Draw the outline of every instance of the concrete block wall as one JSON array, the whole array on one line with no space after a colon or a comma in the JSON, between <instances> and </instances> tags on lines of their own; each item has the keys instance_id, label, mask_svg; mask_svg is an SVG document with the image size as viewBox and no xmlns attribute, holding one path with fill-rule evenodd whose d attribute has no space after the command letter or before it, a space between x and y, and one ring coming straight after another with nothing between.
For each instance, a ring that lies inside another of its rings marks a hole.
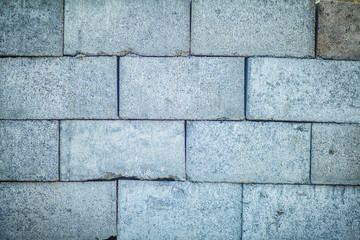
<instances>
[{"instance_id":1,"label":"concrete block wall","mask_svg":"<svg viewBox=\"0 0 360 240\"><path fill-rule=\"evenodd\" d=\"M360 239L360 3L303 0L227 0L221 1L199 0L52 0L0 0L0 239Z\"/></svg>"}]
</instances>

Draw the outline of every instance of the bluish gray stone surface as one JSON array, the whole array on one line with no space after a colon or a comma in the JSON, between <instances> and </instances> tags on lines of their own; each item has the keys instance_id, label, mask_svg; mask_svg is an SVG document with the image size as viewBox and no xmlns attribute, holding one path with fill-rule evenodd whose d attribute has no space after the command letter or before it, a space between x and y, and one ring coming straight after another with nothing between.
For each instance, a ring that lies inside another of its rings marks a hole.
<instances>
[{"instance_id":1,"label":"bluish gray stone surface","mask_svg":"<svg viewBox=\"0 0 360 240\"><path fill-rule=\"evenodd\" d=\"M180 121L61 121L61 165L61 180L73 180L96 179L101 178L108 179L120 177L155 178L164 178L185 179L185 147L184 122Z\"/></svg>"},{"instance_id":2,"label":"bluish gray stone surface","mask_svg":"<svg viewBox=\"0 0 360 240\"><path fill-rule=\"evenodd\" d=\"M125 57L120 59L120 117L137 119L141 118L146 119L242 119L244 116L244 62L243 58L200 58L196 57L188 58L151 58Z\"/></svg>"},{"instance_id":3,"label":"bluish gray stone surface","mask_svg":"<svg viewBox=\"0 0 360 240\"><path fill-rule=\"evenodd\" d=\"M68 183L54 182L52 183L0 183L0 239L54 239L58 240L69 239L105 239L116 235L116 182L74 182Z\"/></svg>"},{"instance_id":4,"label":"bluish gray stone surface","mask_svg":"<svg viewBox=\"0 0 360 240\"><path fill-rule=\"evenodd\" d=\"M247 108L247 117L250 119L266 119L285 120L335 122L360 122L360 62L350 61L337 61L306 59L255 58L249 59L249 74Z\"/></svg>"},{"instance_id":5,"label":"bluish gray stone surface","mask_svg":"<svg viewBox=\"0 0 360 240\"><path fill-rule=\"evenodd\" d=\"M10 121L2 120L0 123L0 180L13 181L39 180L41 181L58 180L58 121Z\"/></svg>"},{"instance_id":6,"label":"bluish gray stone surface","mask_svg":"<svg viewBox=\"0 0 360 240\"><path fill-rule=\"evenodd\" d=\"M119 181L118 206L119 211L118 220L118 225L119 239L230 239L239 239L241 234L241 185L232 184L216 183L211 184L207 183L171 182L129 181Z\"/></svg>"},{"instance_id":7,"label":"bluish gray stone surface","mask_svg":"<svg viewBox=\"0 0 360 240\"><path fill-rule=\"evenodd\" d=\"M123 55L129 52L137 53L141 55L162 56L187 55L189 50L190 34L190 7L189 0L113 0L109 1L97 0L65 0L65 19L64 50L66 54L74 54L78 52L89 54L99 54L97 55L110 54Z\"/></svg>"},{"instance_id":8,"label":"bluish gray stone surface","mask_svg":"<svg viewBox=\"0 0 360 240\"><path fill-rule=\"evenodd\" d=\"M62 55L63 41L63 0L53 0L49 1L37 0L0 0L0 55L17 56L58 56Z\"/></svg>"},{"instance_id":9,"label":"bluish gray stone surface","mask_svg":"<svg viewBox=\"0 0 360 240\"><path fill-rule=\"evenodd\" d=\"M238 122L192 121L187 124L187 146L186 167L187 175L191 180L200 181L254 182L263 183L304 183L309 181L310 157L310 124L298 124L274 122Z\"/></svg>"},{"instance_id":10,"label":"bluish gray stone surface","mask_svg":"<svg viewBox=\"0 0 360 240\"><path fill-rule=\"evenodd\" d=\"M360 125L352 125L344 124L340 125L336 124L313 124L312 131L312 183L337 184L360 184Z\"/></svg>"},{"instance_id":11,"label":"bluish gray stone surface","mask_svg":"<svg viewBox=\"0 0 360 240\"><path fill-rule=\"evenodd\" d=\"M0 119L51 119L74 118L117 118L117 80L116 57L80 58L62 57L64 58L4 58L0 59Z\"/></svg>"},{"instance_id":12,"label":"bluish gray stone surface","mask_svg":"<svg viewBox=\"0 0 360 240\"><path fill-rule=\"evenodd\" d=\"M309 56L314 56L315 42L315 6L313 0L224 0L216 2L209 0L192 0L191 46L191 53L197 55L222 55L251 56L255 55L288 56L302 57Z\"/></svg>"},{"instance_id":13,"label":"bluish gray stone surface","mask_svg":"<svg viewBox=\"0 0 360 240\"><path fill-rule=\"evenodd\" d=\"M293 185L244 185L243 197L243 239L312 239L317 240L342 239L347 240L359 239L360 233L360 187Z\"/></svg>"}]
</instances>

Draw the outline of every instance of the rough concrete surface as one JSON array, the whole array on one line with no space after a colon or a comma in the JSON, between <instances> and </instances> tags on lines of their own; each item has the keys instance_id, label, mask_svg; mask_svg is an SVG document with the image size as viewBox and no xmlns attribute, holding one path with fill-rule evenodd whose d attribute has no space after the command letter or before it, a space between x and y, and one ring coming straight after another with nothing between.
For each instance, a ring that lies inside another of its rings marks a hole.
<instances>
[{"instance_id":1,"label":"rough concrete surface","mask_svg":"<svg viewBox=\"0 0 360 240\"><path fill-rule=\"evenodd\" d=\"M194 121L188 122L187 129L187 166L187 175L191 180L198 181L217 181L240 182L277 183L304 183L309 181L310 149L310 124L306 124L251 122L201 122Z\"/></svg>"},{"instance_id":2,"label":"rough concrete surface","mask_svg":"<svg viewBox=\"0 0 360 240\"><path fill-rule=\"evenodd\" d=\"M197 57L185 58L151 58L125 57L120 59L120 117L126 118L161 119L242 119L244 115L244 62L243 58L201 58Z\"/></svg>"},{"instance_id":3,"label":"rough concrete surface","mask_svg":"<svg viewBox=\"0 0 360 240\"><path fill-rule=\"evenodd\" d=\"M189 28L190 24L190 7L189 0L112 0L108 1L98 0L65 0L65 35L64 50L66 54L74 54L78 52L89 54L110 54L123 55L129 52L137 53L141 55L162 56L187 55L189 50L190 32Z\"/></svg>"},{"instance_id":4,"label":"rough concrete surface","mask_svg":"<svg viewBox=\"0 0 360 240\"><path fill-rule=\"evenodd\" d=\"M96 179L101 178L108 179L120 177L155 178L164 178L185 179L185 149L184 122L171 121L167 122L163 121L61 121L61 160L60 164L61 168L61 180L73 180Z\"/></svg>"},{"instance_id":5,"label":"rough concrete surface","mask_svg":"<svg viewBox=\"0 0 360 240\"><path fill-rule=\"evenodd\" d=\"M108 237L116 235L116 182L78 182L66 183L54 182L52 183L0 183L0 239L57 239L61 240L66 239L107 239Z\"/></svg>"},{"instance_id":6,"label":"rough concrete surface","mask_svg":"<svg viewBox=\"0 0 360 240\"><path fill-rule=\"evenodd\" d=\"M310 239L318 240L322 239L327 240L334 239L352 240L359 239L360 235L360 187L328 186L288 185L244 185L243 212L243 239Z\"/></svg>"},{"instance_id":7,"label":"rough concrete surface","mask_svg":"<svg viewBox=\"0 0 360 240\"><path fill-rule=\"evenodd\" d=\"M40 180L38 181L58 180L58 121L10 121L2 120L0 123L0 180L13 181Z\"/></svg>"},{"instance_id":8,"label":"rough concrete surface","mask_svg":"<svg viewBox=\"0 0 360 240\"><path fill-rule=\"evenodd\" d=\"M209 184L182 182L161 182L139 181L119 181L119 193L118 197L119 221L118 225L119 239L230 239L239 239L241 234L241 185L231 184Z\"/></svg>"},{"instance_id":9,"label":"rough concrete surface","mask_svg":"<svg viewBox=\"0 0 360 240\"><path fill-rule=\"evenodd\" d=\"M312 183L339 184L360 184L360 125L348 125L326 124L313 124L312 131Z\"/></svg>"},{"instance_id":10,"label":"rough concrete surface","mask_svg":"<svg viewBox=\"0 0 360 240\"><path fill-rule=\"evenodd\" d=\"M54 0L50 1L36 0L0 0L0 56L8 55L13 56L58 56L62 55L63 41L63 0Z\"/></svg>"},{"instance_id":11,"label":"rough concrete surface","mask_svg":"<svg viewBox=\"0 0 360 240\"><path fill-rule=\"evenodd\" d=\"M355 122L360 123L360 62L305 59L251 58L249 62L247 113L248 119L266 119L298 121L345 122Z\"/></svg>"},{"instance_id":12,"label":"rough concrete surface","mask_svg":"<svg viewBox=\"0 0 360 240\"><path fill-rule=\"evenodd\" d=\"M210 0L192 0L192 7L191 42L191 53L197 55L222 55L251 56L255 55L288 56L302 57L309 56L314 56L314 50L315 8L314 1L310 0L270 0L266 1L260 0L222 0L215 3Z\"/></svg>"},{"instance_id":13,"label":"rough concrete surface","mask_svg":"<svg viewBox=\"0 0 360 240\"><path fill-rule=\"evenodd\" d=\"M65 57L61 58L0 58L0 118L7 119L52 119L75 118L112 118L117 117L117 92L116 88L117 84L116 57L86 58L78 58Z\"/></svg>"},{"instance_id":14,"label":"rough concrete surface","mask_svg":"<svg viewBox=\"0 0 360 240\"><path fill-rule=\"evenodd\" d=\"M317 56L325 58L341 59L360 60L360 3L330 2L320 2L319 5L317 48Z\"/></svg>"}]
</instances>

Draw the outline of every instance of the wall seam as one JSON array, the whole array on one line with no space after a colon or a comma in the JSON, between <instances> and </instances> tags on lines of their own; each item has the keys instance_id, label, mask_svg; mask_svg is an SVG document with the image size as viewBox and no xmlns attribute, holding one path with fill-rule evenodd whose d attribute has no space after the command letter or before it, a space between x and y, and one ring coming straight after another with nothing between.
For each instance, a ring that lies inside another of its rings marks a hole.
<instances>
[{"instance_id":1,"label":"wall seam","mask_svg":"<svg viewBox=\"0 0 360 240\"><path fill-rule=\"evenodd\" d=\"M244 184L241 184L241 229L240 240L244 239L243 238L243 227L244 223L243 225L244 221L244 200L243 202L244 196Z\"/></svg>"},{"instance_id":2,"label":"wall seam","mask_svg":"<svg viewBox=\"0 0 360 240\"><path fill-rule=\"evenodd\" d=\"M247 120L247 106L248 90L248 75L249 77L248 68L248 64L249 58L245 57L244 60L244 91L244 119Z\"/></svg>"},{"instance_id":3,"label":"wall seam","mask_svg":"<svg viewBox=\"0 0 360 240\"><path fill-rule=\"evenodd\" d=\"M312 146L313 130L313 123L311 123L310 128L310 147L309 156L310 154L309 159L310 160L309 167L309 183L312 184L312 178L311 180L312 170Z\"/></svg>"}]
</instances>

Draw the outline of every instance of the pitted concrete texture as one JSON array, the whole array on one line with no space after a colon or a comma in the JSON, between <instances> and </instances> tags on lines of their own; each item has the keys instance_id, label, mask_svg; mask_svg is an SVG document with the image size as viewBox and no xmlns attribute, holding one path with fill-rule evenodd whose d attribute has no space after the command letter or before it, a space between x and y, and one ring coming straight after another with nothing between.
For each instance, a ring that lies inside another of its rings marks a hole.
<instances>
[{"instance_id":1,"label":"pitted concrete texture","mask_svg":"<svg viewBox=\"0 0 360 240\"><path fill-rule=\"evenodd\" d=\"M58 240L69 239L107 239L108 237L116 235L116 182L74 182L68 183L55 182L51 183L0 183L0 239L37 239L41 240L50 239Z\"/></svg>"},{"instance_id":2,"label":"pitted concrete texture","mask_svg":"<svg viewBox=\"0 0 360 240\"><path fill-rule=\"evenodd\" d=\"M78 58L65 57L61 58L0 58L0 84L1 88L0 101L0 119L53 119L76 118L112 118L117 117L117 72L116 68L117 62L115 57L85 58L84 59Z\"/></svg>"},{"instance_id":3,"label":"pitted concrete texture","mask_svg":"<svg viewBox=\"0 0 360 240\"><path fill-rule=\"evenodd\" d=\"M37 0L0 0L0 55L5 56L58 56L62 55L63 41L63 0L53 0L49 1Z\"/></svg>"},{"instance_id":4,"label":"pitted concrete texture","mask_svg":"<svg viewBox=\"0 0 360 240\"><path fill-rule=\"evenodd\" d=\"M12 121L0 120L0 180L13 181L24 181L31 180L41 181L58 180L58 121Z\"/></svg>"},{"instance_id":5,"label":"pitted concrete texture","mask_svg":"<svg viewBox=\"0 0 360 240\"><path fill-rule=\"evenodd\" d=\"M241 233L241 185L219 183L219 184L179 182L124 181L119 181L119 193L118 197L119 221L118 225L119 239L226 239L240 239Z\"/></svg>"},{"instance_id":6,"label":"pitted concrete texture","mask_svg":"<svg viewBox=\"0 0 360 240\"><path fill-rule=\"evenodd\" d=\"M130 52L142 55L161 56L187 55L189 50L190 32L190 5L189 0L113 0L109 1L97 0L65 0L65 33L64 50L66 54L74 54L78 52L89 54L93 54L102 55L107 54L124 55Z\"/></svg>"},{"instance_id":7,"label":"pitted concrete texture","mask_svg":"<svg viewBox=\"0 0 360 240\"><path fill-rule=\"evenodd\" d=\"M360 184L360 125L351 124L353 125L323 124L313 124L312 131L312 183L333 184Z\"/></svg>"},{"instance_id":8,"label":"pitted concrete texture","mask_svg":"<svg viewBox=\"0 0 360 240\"><path fill-rule=\"evenodd\" d=\"M341 59L360 60L360 3L330 2L325 2L323 1L319 3L318 29L317 54L320 57L326 58Z\"/></svg>"},{"instance_id":9,"label":"pitted concrete texture","mask_svg":"<svg viewBox=\"0 0 360 240\"><path fill-rule=\"evenodd\" d=\"M249 72L247 108L247 118L252 119L301 121L340 122L353 122L360 123L360 62L306 59L254 58L249 59Z\"/></svg>"},{"instance_id":10,"label":"pitted concrete texture","mask_svg":"<svg viewBox=\"0 0 360 240\"><path fill-rule=\"evenodd\" d=\"M144 179L164 178L185 179L185 149L184 122L180 121L67 121L61 121L61 160L60 164L61 168L61 180L107 179L122 177L134 177Z\"/></svg>"},{"instance_id":11,"label":"pitted concrete texture","mask_svg":"<svg viewBox=\"0 0 360 240\"><path fill-rule=\"evenodd\" d=\"M192 0L192 7L191 42L191 53L197 55L224 55L247 56L260 55L305 57L308 56L314 56L315 40L315 6L313 0L269 0L265 1L261 0L224 0L215 2L210 0Z\"/></svg>"},{"instance_id":12,"label":"pitted concrete texture","mask_svg":"<svg viewBox=\"0 0 360 240\"><path fill-rule=\"evenodd\" d=\"M243 239L299 239L320 240L339 239L350 240L359 239L360 235L360 187L294 185L244 185L243 197Z\"/></svg>"},{"instance_id":13,"label":"pitted concrete texture","mask_svg":"<svg viewBox=\"0 0 360 240\"><path fill-rule=\"evenodd\" d=\"M120 95L119 93L120 117L124 118L143 119L242 119L244 116L244 62L243 58L201 58L197 57L185 58L151 58L125 57L120 59Z\"/></svg>"},{"instance_id":14,"label":"pitted concrete texture","mask_svg":"<svg viewBox=\"0 0 360 240\"><path fill-rule=\"evenodd\" d=\"M188 122L187 129L187 175L191 180L198 181L256 182L261 183L304 183L309 181L310 155L310 124L275 123L247 122L201 122L194 121Z\"/></svg>"}]
</instances>

